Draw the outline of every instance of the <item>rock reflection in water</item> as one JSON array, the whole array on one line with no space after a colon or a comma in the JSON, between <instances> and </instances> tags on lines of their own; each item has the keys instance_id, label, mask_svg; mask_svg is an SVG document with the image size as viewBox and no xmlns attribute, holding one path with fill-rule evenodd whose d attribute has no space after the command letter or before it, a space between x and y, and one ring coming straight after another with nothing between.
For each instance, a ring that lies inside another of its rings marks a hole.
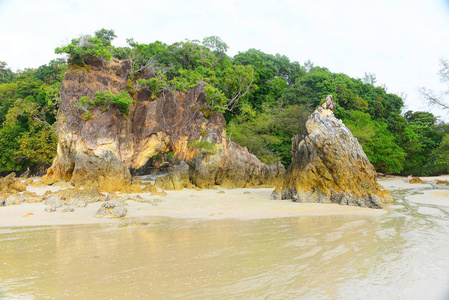
<instances>
[{"instance_id":1,"label":"rock reflection in water","mask_svg":"<svg viewBox=\"0 0 449 300\"><path fill-rule=\"evenodd\" d=\"M238 220L204 221L193 220L153 219L148 223L139 223L123 226L95 225L0 229L0 298L79 298L88 299L109 298L181 298L185 299L240 298L292 299L303 298L395 298L418 299L443 298L449 272L449 235L448 212L432 207L424 210L405 202L391 210L390 214L379 217L352 216L322 216L244 221Z\"/></svg>"}]
</instances>

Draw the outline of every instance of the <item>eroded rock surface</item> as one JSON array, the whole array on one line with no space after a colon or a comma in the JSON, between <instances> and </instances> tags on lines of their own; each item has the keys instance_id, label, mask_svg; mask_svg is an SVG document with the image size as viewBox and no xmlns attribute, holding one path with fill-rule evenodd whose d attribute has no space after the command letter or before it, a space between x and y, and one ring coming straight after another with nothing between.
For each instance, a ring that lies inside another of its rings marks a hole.
<instances>
[{"instance_id":1,"label":"eroded rock surface","mask_svg":"<svg viewBox=\"0 0 449 300\"><path fill-rule=\"evenodd\" d=\"M159 177L156 179L155 184L157 186L167 190L181 190L184 188L192 188L192 184L190 182L189 166L184 160L179 164L174 166L172 171L168 175Z\"/></svg>"},{"instance_id":2,"label":"eroded rock surface","mask_svg":"<svg viewBox=\"0 0 449 300\"><path fill-rule=\"evenodd\" d=\"M376 173L374 169L357 140L343 123L334 116L335 101L329 95L325 102L311 115L306 123L307 134L305 136L297 135L292 140L292 163L287 172L282 191L282 198L299 202L334 203L374 208L382 208L385 203L391 202L391 197L388 191L382 190L376 181Z\"/></svg>"},{"instance_id":3,"label":"eroded rock surface","mask_svg":"<svg viewBox=\"0 0 449 300\"><path fill-rule=\"evenodd\" d=\"M97 187L104 191L114 191L127 190L131 181L130 169L137 170L144 168L149 159L161 153L173 152L177 164L184 164L182 173L177 167L175 176L158 182L163 186L178 189L192 184L200 187L207 187L219 184L226 187L241 187L257 185L275 185L281 182L285 171L282 165L266 166L246 149L226 140L225 135L225 121L221 113L212 113L203 90L204 85L199 85L185 93L173 92L167 88L154 93L145 87L130 88L131 63L117 60L106 62L98 58L82 68L71 68L65 75L65 79L61 87L61 102L57 117L58 139L57 157L41 181L46 184L52 184L59 181L66 181L77 187ZM124 90L128 90L136 101L127 116L123 116L113 104L106 110L99 106L91 109L91 118L83 118L83 111L75 106L81 97L86 96L94 100L96 92L112 91L115 95ZM191 141L206 142L215 146L206 150ZM142 79L152 78L151 71L138 75Z\"/></svg>"},{"instance_id":4,"label":"eroded rock surface","mask_svg":"<svg viewBox=\"0 0 449 300\"><path fill-rule=\"evenodd\" d=\"M16 173L13 172L3 178L0 178L0 191L6 193L10 193L12 194L22 192L26 190L26 184L22 183L20 179L16 177Z\"/></svg>"},{"instance_id":5,"label":"eroded rock surface","mask_svg":"<svg viewBox=\"0 0 449 300\"><path fill-rule=\"evenodd\" d=\"M426 184L426 182L424 182L421 178L417 177L412 178L409 182L411 184Z\"/></svg>"},{"instance_id":6,"label":"eroded rock surface","mask_svg":"<svg viewBox=\"0 0 449 300\"><path fill-rule=\"evenodd\" d=\"M110 201L103 203L98 210L95 215L95 217L99 218L104 217L115 218L119 218L124 217L127 213L127 209L124 207L122 202L115 200L110 200Z\"/></svg>"}]
</instances>

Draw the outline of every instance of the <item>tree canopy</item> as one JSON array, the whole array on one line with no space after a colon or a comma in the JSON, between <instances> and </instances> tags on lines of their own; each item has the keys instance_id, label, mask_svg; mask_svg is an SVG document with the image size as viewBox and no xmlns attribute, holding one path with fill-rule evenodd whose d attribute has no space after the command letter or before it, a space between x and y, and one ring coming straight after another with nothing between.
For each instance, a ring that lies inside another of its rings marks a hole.
<instances>
[{"instance_id":1,"label":"tree canopy","mask_svg":"<svg viewBox=\"0 0 449 300\"><path fill-rule=\"evenodd\" d=\"M404 104L402 97L387 92L384 86L376 86L376 74L366 73L364 78L353 78L345 74L335 73L324 67L316 66L309 60L302 64L280 54L268 54L256 49L240 52L232 57L227 54L228 45L217 36L206 37L202 40L186 40L169 44L158 41L147 44L128 39L128 47L115 47L112 43L116 36L114 31L102 28L91 35L85 35L72 39L69 44L55 49L56 53L68 55L68 61L61 59L54 60L36 69L27 69L15 72L11 71L6 62L0 61L0 171L15 171L41 164L50 164L56 150L55 120L59 102L59 91L64 72L69 68L84 66L85 58L99 56L107 60L113 58L130 60L133 69L128 81L130 90L145 87L156 97L164 88L184 92L202 82L208 99L211 113L224 113L227 124L227 137L248 149L266 163L281 162L288 167L291 160L291 138L298 133L305 133L305 120L329 93L336 101L335 115L345 123L359 141L377 171L387 173L425 175L447 173L447 150L449 126L440 122L431 112L411 111L401 114ZM119 95L101 94L95 101L102 104L117 105L125 116L132 99L123 93ZM443 80L449 81L449 63L443 59L440 74Z\"/></svg>"}]
</instances>

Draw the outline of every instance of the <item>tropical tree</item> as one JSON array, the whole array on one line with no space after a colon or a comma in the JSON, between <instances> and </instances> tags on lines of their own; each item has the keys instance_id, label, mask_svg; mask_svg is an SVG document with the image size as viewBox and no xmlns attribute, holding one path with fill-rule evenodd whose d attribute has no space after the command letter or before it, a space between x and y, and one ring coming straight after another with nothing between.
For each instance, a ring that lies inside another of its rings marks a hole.
<instances>
[{"instance_id":1,"label":"tropical tree","mask_svg":"<svg viewBox=\"0 0 449 300\"><path fill-rule=\"evenodd\" d=\"M69 62L73 63L77 65L84 65L84 58L93 56L97 56L102 57L107 61L111 59L112 55L108 49L111 45L111 42L115 36L114 31L102 29L96 32L95 31L95 36L85 35L78 38L72 39L68 45L56 48L54 53L58 54L67 53L69 56Z\"/></svg>"}]
</instances>

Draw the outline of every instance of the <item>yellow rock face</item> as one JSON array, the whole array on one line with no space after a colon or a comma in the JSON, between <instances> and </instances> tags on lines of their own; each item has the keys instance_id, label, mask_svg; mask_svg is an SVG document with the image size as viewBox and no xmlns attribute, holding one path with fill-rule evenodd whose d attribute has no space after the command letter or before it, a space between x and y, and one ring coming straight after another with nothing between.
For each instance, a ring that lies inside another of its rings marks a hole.
<instances>
[{"instance_id":1,"label":"yellow rock face","mask_svg":"<svg viewBox=\"0 0 449 300\"><path fill-rule=\"evenodd\" d=\"M6 193L13 194L25 191L26 189L26 184L21 182L20 178L16 178L16 173L12 173L7 176L3 178L0 178L0 191Z\"/></svg>"},{"instance_id":2,"label":"yellow rock face","mask_svg":"<svg viewBox=\"0 0 449 300\"><path fill-rule=\"evenodd\" d=\"M306 123L307 134L304 138L297 136L293 139L292 148L293 155L292 162L283 184L283 198L289 198L299 202L334 203L376 208L381 208L392 200L388 191L382 191L376 180L377 175L374 168L369 161L360 145L349 130L340 120L336 119L330 107L336 107L330 95L326 102L311 115Z\"/></svg>"},{"instance_id":3,"label":"yellow rock face","mask_svg":"<svg viewBox=\"0 0 449 300\"><path fill-rule=\"evenodd\" d=\"M426 184L426 182L425 182L421 179L419 177L415 177L410 180L410 184ZM438 185L438 182L437 183Z\"/></svg>"},{"instance_id":4,"label":"yellow rock face","mask_svg":"<svg viewBox=\"0 0 449 300\"><path fill-rule=\"evenodd\" d=\"M129 62L114 60L107 62L97 59L83 68L69 69L61 86L61 102L57 117L58 139L57 156L41 182L49 185L61 181L68 182L75 187L98 188L103 191L141 192L141 188L131 183L130 168L137 169L144 167L150 158L161 153L173 152L177 162L185 161L189 168L182 176L160 179L158 184L167 189L175 189L213 186L219 183L226 187L241 187L257 185L274 185L281 182L285 169L280 166L266 166L246 149L226 141L225 122L223 115L206 109L209 105L201 83L186 93L175 92L165 89L156 97L147 87L136 89L132 96L136 103L130 107L129 114L124 117L112 103L106 111L100 106L90 108L91 117L86 119L82 109L75 107L81 97L95 98L95 93L99 91L110 91L115 94L127 89L132 67ZM214 153L207 153L200 148L189 147L189 141L207 142L216 145Z\"/></svg>"}]
</instances>

